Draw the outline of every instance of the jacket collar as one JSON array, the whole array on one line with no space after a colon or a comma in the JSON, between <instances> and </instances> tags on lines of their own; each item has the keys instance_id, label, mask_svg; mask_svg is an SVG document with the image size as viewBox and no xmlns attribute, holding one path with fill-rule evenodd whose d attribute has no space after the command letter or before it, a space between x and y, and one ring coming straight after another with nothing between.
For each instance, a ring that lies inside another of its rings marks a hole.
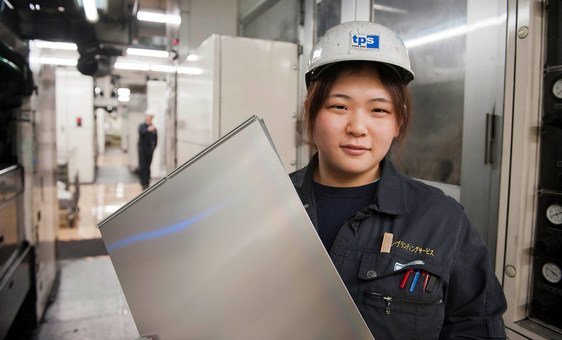
<instances>
[{"instance_id":1,"label":"jacket collar","mask_svg":"<svg viewBox=\"0 0 562 340\"><path fill-rule=\"evenodd\" d=\"M387 156L381 162L381 176L376 196L370 207L376 211L388 214L397 215L404 213L408 211L405 192L405 177L399 173ZM304 175L294 182L296 188L303 201L309 201L312 196L312 191L313 175L318 165L318 156L316 152L304 170Z\"/></svg>"}]
</instances>

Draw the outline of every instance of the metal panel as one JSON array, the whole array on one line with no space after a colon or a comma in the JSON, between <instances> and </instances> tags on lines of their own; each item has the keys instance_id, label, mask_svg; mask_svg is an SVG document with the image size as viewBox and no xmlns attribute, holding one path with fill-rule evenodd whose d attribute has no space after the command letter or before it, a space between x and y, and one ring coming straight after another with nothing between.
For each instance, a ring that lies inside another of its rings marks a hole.
<instances>
[{"instance_id":1,"label":"metal panel","mask_svg":"<svg viewBox=\"0 0 562 340\"><path fill-rule=\"evenodd\" d=\"M194 338L202 339L368 339L372 337L324 248L283 167L260 120L253 118L197 156L100 224L100 230L141 336L155 334L164 339Z\"/></svg>"},{"instance_id":2,"label":"metal panel","mask_svg":"<svg viewBox=\"0 0 562 340\"><path fill-rule=\"evenodd\" d=\"M270 132L279 153L288 172L296 171L296 133L297 91L296 87L298 73L297 50L296 44L263 40L222 36L221 41L221 94L221 121L220 130L221 136L255 114L263 118L270 128Z\"/></svg>"},{"instance_id":3,"label":"metal panel","mask_svg":"<svg viewBox=\"0 0 562 340\"><path fill-rule=\"evenodd\" d=\"M219 133L219 58L218 53L220 36L214 34L206 40L194 51L198 60L186 61L180 66L186 73L179 73L177 79L177 158L178 164L182 164L211 144L213 140L218 139Z\"/></svg>"},{"instance_id":4,"label":"metal panel","mask_svg":"<svg viewBox=\"0 0 562 340\"><path fill-rule=\"evenodd\" d=\"M297 44L256 39L213 35L196 50L197 61L187 61L181 65L186 71L197 74L179 74L178 79L178 126L177 130L178 142L178 161L183 162L202 150L230 130L254 114L262 116L268 125L287 170L292 171L296 169L296 131L298 59Z\"/></svg>"},{"instance_id":5,"label":"metal panel","mask_svg":"<svg viewBox=\"0 0 562 340\"><path fill-rule=\"evenodd\" d=\"M37 94L30 98L30 107L34 110L33 120L32 139L34 144L33 151L27 150L28 159L24 163L26 167L26 195L26 200L30 200L32 204L31 215L25 215L32 224L32 236L35 253L35 284L37 301L37 318L40 320L47 306L57 273L55 244L59 222L59 208L56 183L57 165L57 150L53 145L56 141L55 82L55 71L53 66L43 65L41 71L35 75L39 78ZM35 162L36 171L33 171L33 162Z\"/></svg>"}]
</instances>

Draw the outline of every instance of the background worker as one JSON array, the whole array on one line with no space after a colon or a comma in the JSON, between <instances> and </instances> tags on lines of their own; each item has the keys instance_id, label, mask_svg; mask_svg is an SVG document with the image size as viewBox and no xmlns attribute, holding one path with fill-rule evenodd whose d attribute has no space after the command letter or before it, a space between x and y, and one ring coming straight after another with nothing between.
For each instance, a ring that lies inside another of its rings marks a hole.
<instances>
[{"instance_id":1,"label":"background worker","mask_svg":"<svg viewBox=\"0 0 562 340\"><path fill-rule=\"evenodd\" d=\"M138 153L139 159L139 171L140 183L143 189L143 190L149 187L150 181L150 168L154 151L157 145L157 130L153 123L154 113L150 110L146 111L145 120L142 124L139 125Z\"/></svg>"}]
</instances>

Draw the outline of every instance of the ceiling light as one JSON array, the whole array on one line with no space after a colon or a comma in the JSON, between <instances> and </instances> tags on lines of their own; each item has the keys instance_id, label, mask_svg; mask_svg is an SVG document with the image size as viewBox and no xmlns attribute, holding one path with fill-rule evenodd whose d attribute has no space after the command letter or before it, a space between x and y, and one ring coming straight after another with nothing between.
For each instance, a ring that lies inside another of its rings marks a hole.
<instances>
[{"instance_id":1,"label":"ceiling light","mask_svg":"<svg viewBox=\"0 0 562 340\"><path fill-rule=\"evenodd\" d=\"M46 41L40 40L33 40L33 41L37 47L42 48L56 49L65 50L69 50L73 51L77 50L77 46L75 43L55 42Z\"/></svg>"},{"instance_id":2,"label":"ceiling light","mask_svg":"<svg viewBox=\"0 0 562 340\"><path fill-rule=\"evenodd\" d=\"M155 72L159 72L174 73L176 69L175 68L174 66L168 65L160 65L156 64L150 66L150 70Z\"/></svg>"},{"instance_id":3,"label":"ceiling light","mask_svg":"<svg viewBox=\"0 0 562 340\"><path fill-rule=\"evenodd\" d=\"M149 65L145 63L126 62L122 61L118 61L114 63L114 69L129 70L148 71L149 69Z\"/></svg>"},{"instance_id":4,"label":"ceiling light","mask_svg":"<svg viewBox=\"0 0 562 340\"><path fill-rule=\"evenodd\" d=\"M35 10L35 6L34 5L30 3L29 6L31 10Z\"/></svg>"},{"instance_id":5,"label":"ceiling light","mask_svg":"<svg viewBox=\"0 0 562 340\"><path fill-rule=\"evenodd\" d=\"M389 6L379 5L376 4L372 6L375 10L388 12L393 13L402 14L406 14L409 12L406 10L397 8Z\"/></svg>"},{"instance_id":6,"label":"ceiling light","mask_svg":"<svg viewBox=\"0 0 562 340\"><path fill-rule=\"evenodd\" d=\"M506 15L500 15L502 16L488 18L474 23L470 25L461 25L444 30L436 32L423 36L417 38L411 39L404 41L405 46L408 48L424 45L435 42L458 36L483 28L496 25L501 25L506 19Z\"/></svg>"},{"instance_id":7,"label":"ceiling light","mask_svg":"<svg viewBox=\"0 0 562 340\"><path fill-rule=\"evenodd\" d=\"M42 64L65 65L68 66L76 66L77 64L77 60L75 59L64 58L50 57L40 57L38 61Z\"/></svg>"},{"instance_id":8,"label":"ceiling light","mask_svg":"<svg viewBox=\"0 0 562 340\"><path fill-rule=\"evenodd\" d=\"M203 71L201 68L193 67L178 67L177 69L177 73L183 74L198 75L203 73Z\"/></svg>"},{"instance_id":9,"label":"ceiling light","mask_svg":"<svg viewBox=\"0 0 562 340\"><path fill-rule=\"evenodd\" d=\"M126 97L130 96L130 89L128 88L118 88L117 91L118 96L122 97Z\"/></svg>"},{"instance_id":10,"label":"ceiling light","mask_svg":"<svg viewBox=\"0 0 562 340\"><path fill-rule=\"evenodd\" d=\"M12 10L14 10L14 6L7 0L3 0L3 1L8 7L9 8Z\"/></svg>"},{"instance_id":11,"label":"ceiling light","mask_svg":"<svg viewBox=\"0 0 562 340\"><path fill-rule=\"evenodd\" d=\"M62 6L60 6L57 8L59 12L65 12L65 8Z\"/></svg>"},{"instance_id":12,"label":"ceiling light","mask_svg":"<svg viewBox=\"0 0 562 340\"><path fill-rule=\"evenodd\" d=\"M161 13L152 12L144 11L138 11L137 14L137 19L143 21L155 22L162 23L177 24L178 26L181 22L181 17L177 15L169 15Z\"/></svg>"},{"instance_id":13,"label":"ceiling light","mask_svg":"<svg viewBox=\"0 0 562 340\"><path fill-rule=\"evenodd\" d=\"M128 102L130 101L130 97L126 96L121 96L117 98L119 102Z\"/></svg>"},{"instance_id":14,"label":"ceiling light","mask_svg":"<svg viewBox=\"0 0 562 340\"><path fill-rule=\"evenodd\" d=\"M86 18L89 22L97 22L99 18L95 0L83 0L83 5Z\"/></svg>"},{"instance_id":15,"label":"ceiling light","mask_svg":"<svg viewBox=\"0 0 562 340\"><path fill-rule=\"evenodd\" d=\"M417 38L405 41L404 43L407 48L410 48L422 45L425 45L434 42L446 39L465 34L468 30L467 25L463 25L455 27L446 30L440 31Z\"/></svg>"},{"instance_id":16,"label":"ceiling light","mask_svg":"<svg viewBox=\"0 0 562 340\"><path fill-rule=\"evenodd\" d=\"M190 61L197 61L199 60L199 56L195 54L190 54L187 56L187 60Z\"/></svg>"},{"instance_id":17,"label":"ceiling light","mask_svg":"<svg viewBox=\"0 0 562 340\"><path fill-rule=\"evenodd\" d=\"M129 55L142 56L154 57L163 58L168 58L169 54L167 51L157 50L146 49L132 48L128 48L127 50L127 54Z\"/></svg>"}]
</instances>

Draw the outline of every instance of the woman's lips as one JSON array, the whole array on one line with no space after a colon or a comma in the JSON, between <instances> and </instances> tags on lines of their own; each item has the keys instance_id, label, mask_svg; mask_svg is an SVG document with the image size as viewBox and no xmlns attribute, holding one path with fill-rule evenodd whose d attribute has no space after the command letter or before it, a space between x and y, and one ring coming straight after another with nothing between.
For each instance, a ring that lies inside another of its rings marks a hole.
<instances>
[{"instance_id":1,"label":"woman's lips","mask_svg":"<svg viewBox=\"0 0 562 340\"><path fill-rule=\"evenodd\" d=\"M371 149L364 146L351 144L345 144L347 145L342 145L340 146L344 152L350 155L361 155L367 152L367 151Z\"/></svg>"}]
</instances>

